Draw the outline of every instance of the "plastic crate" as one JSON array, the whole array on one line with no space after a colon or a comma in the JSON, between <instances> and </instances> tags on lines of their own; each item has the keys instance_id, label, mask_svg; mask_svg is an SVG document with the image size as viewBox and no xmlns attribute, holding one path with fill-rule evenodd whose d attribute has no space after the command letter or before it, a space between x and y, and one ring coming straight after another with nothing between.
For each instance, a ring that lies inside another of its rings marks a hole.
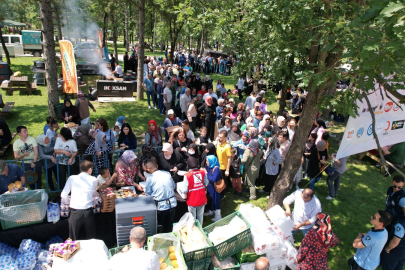
<instances>
[{"instance_id":1,"label":"plastic crate","mask_svg":"<svg viewBox=\"0 0 405 270\"><path fill-rule=\"evenodd\" d=\"M242 263L254 262L259 258L265 256L264 254L262 255L258 255L255 253L242 253L242 251L240 251L236 253L235 256L239 262L239 263L243 264Z\"/></svg>"},{"instance_id":2,"label":"plastic crate","mask_svg":"<svg viewBox=\"0 0 405 270\"><path fill-rule=\"evenodd\" d=\"M214 266L211 262L210 266L210 269L213 270L225 270L223 269L230 270L239 270L240 268L240 264L235 256L232 256L234 259L236 263L236 265L232 267L226 268L218 268L214 267Z\"/></svg>"},{"instance_id":3,"label":"plastic crate","mask_svg":"<svg viewBox=\"0 0 405 270\"><path fill-rule=\"evenodd\" d=\"M209 270L211 264L212 258L210 257L199 260L190 261L186 262L187 269L190 270Z\"/></svg>"},{"instance_id":4,"label":"plastic crate","mask_svg":"<svg viewBox=\"0 0 405 270\"><path fill-rule=\"evenodd\" d=\"M186 253L185 254L183 250L183 255L186 262L193 261L198 261L203 259L209 257L211 258L211 254L213 250L213 245L207 236L202 228L202 227L198 220L196 218L194 225L200 230L207 242L209 246L205 248L201 249L200 249ZM174 225L177 223L173 224Z\"/></svg>"},{"instance_id":5,"label":"plastic crate","mask_svg":"<svg viewBox=\"0 0 405 270\"><path fill-rule=\"evenodd\" d=\"M111 257L120 252L125 246L129 246L130 248L130 244L126 245L123 245L119 247L109 249L109 250L110 260L111 258Z\"/></svg>"},{"instance_id":6,"label":"plastic crate","mask_svg":"<svg viewBox=\"0 0 405 270\"><path fill-rule=\"evenodd\" d=\"M44 219L46 215L48 199L47 193L42 189L40 190L29 190L29 191L0 195L0 219L1 225L4 230L7 229L24 226L32 224L41 223Z\"/></svg>"},{"instance_id":7,"label":"plastic crate","mask_svg":"<svg viewBox=\"0 0 405 270\"><path fill-rule=\"evenodd\" d=\"M250 230L251 226L238 210L233 213L210 225L204 228L203 229L207 236L213 231L215 227L223 226L229 224L232 219L237 216L243 220L247 226L247 229L232 237L214 246L213 250L219 260L223 260L250 246L252 244L251 239L251 232Z\"/></svg>"}]
</instances>

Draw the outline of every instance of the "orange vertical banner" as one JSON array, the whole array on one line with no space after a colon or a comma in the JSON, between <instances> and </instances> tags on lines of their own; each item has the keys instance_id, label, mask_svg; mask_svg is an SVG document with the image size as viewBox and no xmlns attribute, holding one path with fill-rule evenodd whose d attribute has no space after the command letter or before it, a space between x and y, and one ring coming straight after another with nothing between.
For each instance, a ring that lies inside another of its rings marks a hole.
<instances>
[{"instance_id":1,"label":"orange vertical banner","mask_svg":"<svg viewBox=\"0 0 405 270\"><path fill-rule=\"evenodd\" d=\"M98 31L98 33L96 45L96 50L100 51L99 52L100 57L103 58L103 40L102 31L100 31L102 30Z\"/></svg>"},{"instance_id":2,"label":"orange vertical banner","mask_svg":"<svg viewBox=\"0 0 405 270\"><path fill-rule=\"evenodd\" d=\"M78 85L76 68L76 64L74 54L73 47L71 42L66 40L60 40L59 43L61 56L63 80L64 80L63 91L64 93L73 94L78 94Z\"/></svg>"}]
</instances>

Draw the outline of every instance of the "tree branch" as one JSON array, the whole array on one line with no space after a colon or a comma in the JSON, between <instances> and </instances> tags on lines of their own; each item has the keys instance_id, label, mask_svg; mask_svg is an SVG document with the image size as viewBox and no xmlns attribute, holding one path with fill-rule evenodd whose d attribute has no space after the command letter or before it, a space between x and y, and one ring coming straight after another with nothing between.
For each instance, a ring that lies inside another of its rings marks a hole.
<instances>
[{"instance_id":1,"label":"tree branch","mask_svg":"<svg viewBox=\"0 0 405 270\"><path fill-rule=\"evenodd\" d=\"M389 85L387 81L380 76L382 75L377 75L376 78L377 81L380 85L381 86L392 95L398 99L401 103L405 103L405 95L403 95L398 92Z\"/></svg>"},{"instance_id":2,"label":"tree branch","mask_svg":"<svg viewBox=\"0 0 405 270\"><path fill-rule=\"evenodd\" d=\"M140 7L138 3L136 1L132 0L126 0L134 4L139 8Z\"/></svg>"},{"instance_id":3,"label":"tree branch","mask_svg":"<svg viewBox=\"0 0 405 270\"><path fill-rule=\"evenodd\" d=\"M375 114L367 95L366 92L362 91L364 92L362 94L366 101L371 115L372 117L372 130L373 136L376 142L381 161L381 165L385 167L386 172L388 172L388 170L384 156L382 152L378 137L375 129L376 123L375 118Z\"/></svg>"}]
</instances>

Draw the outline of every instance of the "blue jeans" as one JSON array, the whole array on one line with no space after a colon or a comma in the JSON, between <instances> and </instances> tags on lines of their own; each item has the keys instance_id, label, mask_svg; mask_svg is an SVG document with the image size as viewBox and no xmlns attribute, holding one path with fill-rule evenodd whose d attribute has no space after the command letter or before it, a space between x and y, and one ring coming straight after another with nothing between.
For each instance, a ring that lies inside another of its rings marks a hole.
<instances>
[{"instance_id":1,"label":"blue jeans","mask_svg":"<svg viewBox=\"0 0 405 270\"><path fill-rule=\"evenodd\" d=\"M164 98L163 100L163 95L159 95L158 102L158 106L160 110L160 112L162 115L165 111L165 107L163 102Z\"/></svg>"},{"instance_id":2,"label":"blue jeans","mask_svg":"<svg viewBox=\"0 0 405 270\"><path fill-rule=\"evenodd\" d=\"M309 188L313 190L314 190L315 184L321 180L321 176L319 176L315 178L310 178Z\"/></svg>"},{"instance_id":3,"label":"blue jeans","mask_svg":"<svg viewBox=\"0 0 405 270\"><path fill-rule=\"evenodd\" d=\"M329 196L333 198L335 198L338 192L338 191L340 184L340 176L341 174L339 172L335 171L333 175L328 175L327 180L327 182L329 190Z\"/></svg>"},{"instance_id":4,"label":"blue jeans","mask_svg":"<svg viewBox=\"0 0 405 270\"><path fill-rule=\"evenodd\" d=\"M203 217L205 205L198 207L196 207L188 206L188 210L193 216L196 220L197 218L200 223L202 227L203 221Z\"/></svg>"},{"instance_id":5,"label":"blue jeans","mask_svg":"<svg viewBox=\"0 0 405 270\"><path fill-rule=\"evenodd\" d=\"M304 236L304 239L306 235L312 228L312 227L308 229L300 229L296 231L292 231L293 237L297 232L301 231Z\"/></svg>"},{"instance_id":6,"label":"blue jeans","mask_svg":"<svg viewBox=\"0 0 405 270\"><path fill-rule=\"evenodd\" d=\"M146 93L147 95L147 101L149 106L151 106L150 103L150 97L152 97L153 105L154 106L156 106L156 103L153 90L152 92L147 91Z\"/></svg>"}]
</instances>

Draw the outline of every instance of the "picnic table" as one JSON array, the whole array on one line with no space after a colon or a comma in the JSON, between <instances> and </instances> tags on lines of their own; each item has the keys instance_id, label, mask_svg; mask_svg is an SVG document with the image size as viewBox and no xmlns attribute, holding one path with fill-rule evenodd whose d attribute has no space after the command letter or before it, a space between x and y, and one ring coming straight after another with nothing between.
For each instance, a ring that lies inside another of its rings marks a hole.
<instances>
[{"instance_id":1,"label":"picnic table","mask_svg":"<svg viewBox=\"0 0 405 270\"><path fill-rule=\"evenodd\" d=\"M6 91L8 95L11 95L13 91L28 91L29 94L32 94L32 91L36 91L37 90L37 86L35 82L31 83L29 82L28 77L29 76L21 76L19 77L11 76L9 82L3 81L0 87L2 89Z\"/></svg>"}]
</instances>

